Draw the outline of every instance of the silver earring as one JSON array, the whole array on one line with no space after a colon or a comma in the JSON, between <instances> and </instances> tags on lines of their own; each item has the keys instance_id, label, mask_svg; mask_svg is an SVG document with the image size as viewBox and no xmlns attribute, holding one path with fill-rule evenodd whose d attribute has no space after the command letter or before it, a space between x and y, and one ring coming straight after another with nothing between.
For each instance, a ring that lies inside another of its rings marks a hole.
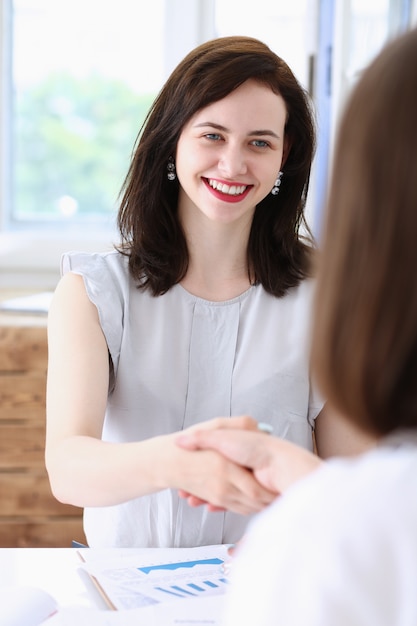
<instances>
[{"instance_id":1,"label":"silver earring","mask_svg":"<svg viewBox=\"0 0 417 626\"><path fill-rule=\"evenodd\" d=\"M170 156L168 160L167 167L167 177L169 181L174 181L176 178L175 165L174 160L172 156Z\"/></svg>"},{"instance_id":2,"label":"silver earring","mask_svg":"<svg viewBox=\"0 0 417 626\"><path fill-rule=\"evenodd\" d=\"M283 172L281 171L279 171L278 175L274 183L274 185L271 191L271 192L273 195L277 195L279 193Z\"/></svg>"}]
</instances>

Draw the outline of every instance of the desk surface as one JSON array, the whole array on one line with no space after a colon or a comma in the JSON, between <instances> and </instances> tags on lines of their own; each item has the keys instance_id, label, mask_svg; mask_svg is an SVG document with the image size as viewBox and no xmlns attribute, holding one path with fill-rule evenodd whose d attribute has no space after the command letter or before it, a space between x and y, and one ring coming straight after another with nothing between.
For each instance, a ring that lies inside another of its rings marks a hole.
<instances>
[{"instance_id":1,"label":"desk surface","mask_svg":"<svg viewBox=\"0 0 417 626\"><path fill-rule=\"evenodd\" d=\"M55 626L149 626L149 624L164 626L174 626L180 623L209 623L215 626L220 626L224 599L224 595L212 595L189 599L158 603L127 611L110 611L86 572L80 568L82 561L81 555L85 555L88 561L98 563L104 558L103 564L108 564L113 559L126 564L135 556L134 561L142 556L148 558L154 552L160 554L158 549L103 549L47 548L0 548L0 589L15 585L35 587L46 591L56 600L58 611L49 622ZM221 546L222 558L227 546ZM152 562L155 557L151 556Z\"/></svg>"},{"instance_id":2,"label":"desk surface","mask_svg":"<svg viewBox=\"0 0 417 626\"><path fill-rule=\"evenodd\" d=\"M46 327L47 323L47 308L52 296L52 292L33 293L19 292L7 292L0 289L0 326L27 327ZM3 308L5 302L14 303L11 309Z\"/></svg>"},{"instance_id":3,"label":"desk surface","mask_svg":"<svg viewBox=\"0 0 417 626\"><path fill-rule=\"evenodd\" d=\"M0 548L0 587L6 587L12 585L31 586L45 590L54 597L59 607L67 607L71 606L107 608L92 584L88 579L80 578L79 567L82 562L77 549L67 548Z\"/></svg>"}]
</instances>

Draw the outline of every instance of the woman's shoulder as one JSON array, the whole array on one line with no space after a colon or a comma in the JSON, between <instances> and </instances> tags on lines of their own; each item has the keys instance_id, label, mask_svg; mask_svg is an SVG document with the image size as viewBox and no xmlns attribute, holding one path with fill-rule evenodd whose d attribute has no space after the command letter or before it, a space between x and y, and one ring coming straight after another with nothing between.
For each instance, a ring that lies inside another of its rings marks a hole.
<instances>
[{"instance_id":1,"label":"woman's shoulder","mask_svg":"<svg viewBox=\"0 0 417 626\"><path fill-rule=\"evenodd\" d=\"M74 251L65 253L62 257L61 262L61 274L64 275L70 272L81 275L83 278L86 290L91 300L100 308L109 305L109 293L113 294L113 299L123 303L128 299L128 295L134 287L133 281L130 276L127 257L116 251L94 253Z\"/></svg>"},{"instance_id":2,"label":"woman's shoulder","mask_svg":"<svg viewBox=\"0 0 417 626\"><path fill-rule=\"evenodd\" d=\"M78 273L89 273L97 271L107 271L112 273L116 272L119 273L128 274L128 258L117 251L113 250L105 252L97 252L73 251L67 252L62 255L61 262L61 273L64 274L70 271L75 271Z\"/></svg>"}]
</instances>

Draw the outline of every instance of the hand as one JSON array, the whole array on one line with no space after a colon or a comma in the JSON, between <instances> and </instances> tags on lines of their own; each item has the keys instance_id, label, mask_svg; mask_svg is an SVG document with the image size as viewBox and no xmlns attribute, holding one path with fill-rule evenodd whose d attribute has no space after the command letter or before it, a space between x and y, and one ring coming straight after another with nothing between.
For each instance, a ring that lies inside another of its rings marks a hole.
<instances>
[{"instance_id":1,"label":"hand","mask_svg":"<svg viewBox=\"0 0 417 626\"><path fill-rule=\"evenodd\" d=\"M170 474L170 486L177 489L180 496L186 498L191 506L206 504L210 511L218 511L227 510L244 515L259 512L273 501L276 495L263 487L256 479L251 471L231 461L215 451L209 450L186 450L177 447L179 454L175 456L174 470Z\"/></svg>"},{"instance_id":2,"label":"hand","mask_svg":"<svg viewBox=\"0 0 417 626\"><path fill-rule=\"evenodd\" d=\"M176 437L176 442L179 446L192 450L214 450L223 455L228 459L252 471L257 481L271 493L280 494L292 484L321 465L322 461L314 454L294 444L279 438L264 434L254 429L241 429L234 427L233 419L228 419L233 428L223 428L216 430L193 427L192 431L185 431Z\"/></svg>"},{"instance_id":3,"label":"hand","mask_svg":"<svg viewBox=\"0 0 417 626\"><path fill-rule=\"evenodd\" d=\"M179 475L174 482L182 481L178 488L179 496L187 499L190 506L199 506L205 504L210 511L230 510L237 513L246 514L260 511L275 498L276 493L268 490L257 481L249 469L238 464L213 450L200 450L190 447L186 458L177 458L175 466L175 470ZM173 435L175 439L175 447L179 450L176 442L177 438L183 434L192 434L196 431L207 431L244 430L253 432L257 431L257 421L247 416L232 418L216 418L191 427L182 433ZM184 454L185 449L181 448Z\"/></svg>"}]
</instances>

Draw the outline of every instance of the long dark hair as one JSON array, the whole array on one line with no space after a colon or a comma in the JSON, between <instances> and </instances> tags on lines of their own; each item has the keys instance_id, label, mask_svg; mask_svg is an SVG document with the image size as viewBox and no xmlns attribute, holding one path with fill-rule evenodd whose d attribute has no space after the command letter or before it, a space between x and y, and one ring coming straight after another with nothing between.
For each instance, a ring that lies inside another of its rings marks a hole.
<instances>
[{"instance_id":1,"label":"long dark hair","mask_svg":"<svg viewBox=\"0 0 417 626\"><path fill-rule=\"evenodd\" d=\"M283 181L278 196L269 194L256 207L248 244L247 259L253 283L262 284L266 291L278 297L283 295L310 273L311 238L304 216L304 211L315 144L315 127L308 96L284 61L275 54L263 43L253 38L236 36L216 39L203 44L188 54L172 73L153 104L138 136L131 164L122 189L118 223L122 239L119 251L129 256L129 269L141 288L149 288L154 295L161 295L185 276L189 258L185 236L178 217L178 181L168 181L166 167L170 156L175 155L177 142L184 126L197 111L225 97L248 79L254 79L270 87L274 93L281 95L286 104L288 116L285 133L290 149L284 168Z\"/></svg>"}]
</instances>

